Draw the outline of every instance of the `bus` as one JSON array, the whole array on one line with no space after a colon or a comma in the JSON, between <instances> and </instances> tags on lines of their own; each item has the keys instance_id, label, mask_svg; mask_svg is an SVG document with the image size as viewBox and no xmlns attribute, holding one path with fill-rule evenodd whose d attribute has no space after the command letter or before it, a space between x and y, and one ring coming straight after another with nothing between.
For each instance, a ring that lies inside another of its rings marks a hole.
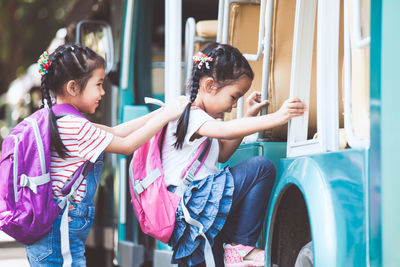
<instances>
[{"instance_id":1,"label":"bus","mask_svg":"<svg viewBox=\"0 0 400 267\"><path fill-rule=\"evenodd\" d=\"M398 87L400 76L396 66L399 61L400 34L398 34L400 2L393 0L377 1L361 0L272 0L166 1L123 1L121 19L113 22L82 21L77 28L77 41L95 48L106 57L111 78L107 97L101 111L113 125L145 114L156 107L144 105L143 97L148 96L167 101L173 97L185 93L185 82L191 70L191 56L206 43L216 41L236 46L248 59L256 76L249 92L262 91L262 98L271 101L266 113L276 111L287 97L298 97L308 105L308 111L304 117L292 119L287 125L246 137L239 148L227 163L232 166L250 157L261 155L271 158L277 170L277 177L269 202L263 230L258 243L266 252L266 266L275 267L295 266L300 252L308 249L309 266L325 267L334 266L400 266L400 256L396 242L400 237L400 217L395 208L400 199L396 167L399 157L395 155L400 146L395 138L400 123L395 101L400 98ZM135 221L128 188L128 168L131 157L109 156L106 174L110 177L99 189L97 211L106 223L96 220L91 239L96 240L96 231L103 231L101 240L106 248L101 260L108 254L118 266L170 266L171 249L166 245L143 234ZM247 108L241 99L237 108L225 116L225 120L241 117ZM163 32L164 39L155 38L157 32Z\"/></svg>"}]
</instances>

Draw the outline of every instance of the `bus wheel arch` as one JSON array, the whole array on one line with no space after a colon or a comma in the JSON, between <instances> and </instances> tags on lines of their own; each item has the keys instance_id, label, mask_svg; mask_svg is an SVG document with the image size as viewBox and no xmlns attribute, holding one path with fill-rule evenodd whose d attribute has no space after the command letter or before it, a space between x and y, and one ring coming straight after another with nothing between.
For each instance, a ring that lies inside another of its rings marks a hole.
<instances>
[{"instance_id":1,"label":"bus wheel arch","mask_svg":"<svg viewBox=\"0 0 400 267\"><path fill-rule=\"evenodd\" d=\"M271 199L267 230L266 243L266 254L267 266L281 267L286 266L295 266L296 259L301 249L312 240L312 250L314 253L314 264L317 266L336 266L337 242L337 234L338 230L336 225L340 220L335 212L332 198L334 198L330 186L326 183L326 179L317 162L309 158L300 158L294 160L282 175L275 186Z\"/></svg>"},{"instance_id":2,"label":"bus wheel arch","mask_svg":"<svg viewBox=\"0 0 400 267\"><path fill-rule=\"evenodd\" d=\"M271 252L271 263L277 266L294 266L298 253L303 246L311 241L311 232L310 223L308 217L308 211L301 191L295 185L289 185L282 194L275 214L273 225L271 225L272 235Z\"/></svg>"}]
</instances>

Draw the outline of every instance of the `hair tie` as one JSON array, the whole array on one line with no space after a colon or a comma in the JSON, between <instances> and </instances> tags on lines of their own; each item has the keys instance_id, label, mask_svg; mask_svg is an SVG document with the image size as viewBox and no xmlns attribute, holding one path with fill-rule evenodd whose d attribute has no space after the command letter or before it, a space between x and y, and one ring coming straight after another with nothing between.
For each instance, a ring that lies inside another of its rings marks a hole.
<instances>
[{"instance_id":1,"label":"hair tie","mask_svg":"<svg viewBox=\"0 0 400 267\"><path fill-rule=\"evenodd\" d=\"M38 61L39 67L39 72L41 75L42 76L48 73L48 68L50 67L51 63L49 59L49 55L48 51L44 51L41 56L40 56Z\"/></svg>"},{"instance_id":2,"label":"hair tie","mask_svg":"<svg viewBox=\"0 0 400 267\"><path fill-rule=\"evenodd\" d=\"M195 64L199 62L198 66L198 70L199 68L200 70L204 63L206 67L208 69L210 69L209 62L212 62L213 60L213 58L208 56L200 51L193 57L193 59Z\"/></svg>"},{"instance_id":3,"label":"hair tie","mask_svg":"<svg viewBox=\"0 0 400 267\"><path fill-rule=\"evenodd\" d=\"M44 107L48 109L50 109L47 99L44 99L43 103L43 107Z\"/></svg>"}]
</instances>

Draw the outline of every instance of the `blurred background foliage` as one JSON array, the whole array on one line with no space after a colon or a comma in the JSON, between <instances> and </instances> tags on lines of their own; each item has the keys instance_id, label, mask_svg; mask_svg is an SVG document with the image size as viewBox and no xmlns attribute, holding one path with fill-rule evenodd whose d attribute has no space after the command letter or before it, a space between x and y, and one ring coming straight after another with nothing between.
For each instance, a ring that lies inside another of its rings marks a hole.
<instances>
[{"instance_id":1,"label":"blurred background foliage","mask_svg":"<svg viewBox=\"0 0 400 267\"><path fill-rule=\"evenodd\" d=\"M6 91L10 82L20 75L24 74L28 66L37 60L41 53L49 44L55 33L60 27L64 26L65 17L77 1L51 0L0 0L0 82L0 94Z\"/></svg>"},{"instance_id":2,"label":"blurred background foliage","mask_svg":"<svg viewBox=\"0 0 400 267\"><path fill-rule=\"evenodd\" d=\"M63 0L0 0L0 144L13 126L37 108L41 100L41 97L39 88L32 88L27 95L22 97L16 101L17 105L8 103L6 95L11 83L22 76L26 75L29 66L36 62L42 52L47 49L57 32L61 27L66 29L65 42L74 42L75 27L77 22L84 19L107 19L109 15L109 4L111 0L71 0L67 1Z\"/></svg>"}]
</instances>

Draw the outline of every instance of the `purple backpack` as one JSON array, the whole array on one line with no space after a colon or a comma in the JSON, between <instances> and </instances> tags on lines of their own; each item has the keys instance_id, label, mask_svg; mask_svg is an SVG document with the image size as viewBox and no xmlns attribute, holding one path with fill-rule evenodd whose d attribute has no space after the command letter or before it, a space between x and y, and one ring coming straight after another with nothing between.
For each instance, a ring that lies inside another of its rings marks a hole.
<instances>
[{"instance_id":1,"label":"purple backpack","mask_svg":"<svg viewBox=\"0 0 400 267\"><path fill-rule=\"evenodd\" d=\"M0 229L21 243L28 245L32 244L48 233L51 229L53 223L56 219L65 205L64 201L58 204L54 200L52 194L52 183L50 173L50 162L51 158L49 124L49 109L43 108L26 118L14 127L9 135L3 140L0 161ZM77 187L88 172L91 166L88 161L75 172L72 180L64 187L63 192L70 190L72 186ZM83 117L77 110L70 105L64 104L55 105L52 109L56 116L69 115L67 114Z\"/></svg>"}]
</instances>

